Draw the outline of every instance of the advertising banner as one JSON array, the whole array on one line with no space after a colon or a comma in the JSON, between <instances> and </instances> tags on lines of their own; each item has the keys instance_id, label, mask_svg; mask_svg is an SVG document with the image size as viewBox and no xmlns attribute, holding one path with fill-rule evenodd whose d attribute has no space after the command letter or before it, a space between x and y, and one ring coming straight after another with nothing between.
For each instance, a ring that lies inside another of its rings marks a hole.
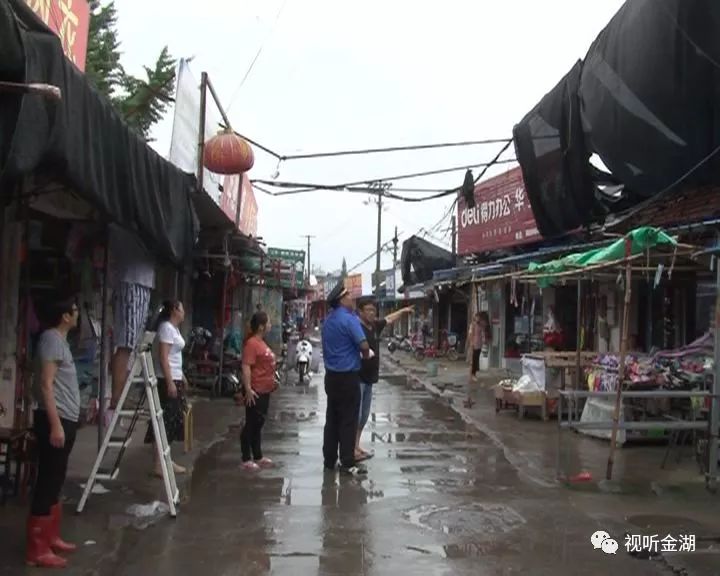
<instances>
[{"instance_id":1,"label":"advertising banner","mask_svg":"<svg viewBox=\"0 0 720 576\"><path fill-rule=\"evenodd\" d=\"M475 188L475 208L468 208L462 195L458 200L458 251L460 255L479 253L518 245L540 240L540 236L525 189L521 169L517 168L478 184Z\"/></svg>"},{"instance_id":2,"label":"advertising banner","mask_svg":"<svg viewBox=\"0 0 720 576\"><path fill-rule=\"evenodd\" d=\"M84 72L86 61L90 16L90 10L87 0L26 0L27 4L50 29L57 34L60 39L64 54L79 70Z\"/></svg>"},{"instance_id":3,"label":"advertising banner","mask_svg":"<svg viewBox=\"0 0 720 576\"><path fill-rule=\"evenodd\" d=\"M348 290L353 298L360 298L363 294L362 273L357 274L352 274L347 276L344 281L345 288Z\"/></svg>"}]
</instances>

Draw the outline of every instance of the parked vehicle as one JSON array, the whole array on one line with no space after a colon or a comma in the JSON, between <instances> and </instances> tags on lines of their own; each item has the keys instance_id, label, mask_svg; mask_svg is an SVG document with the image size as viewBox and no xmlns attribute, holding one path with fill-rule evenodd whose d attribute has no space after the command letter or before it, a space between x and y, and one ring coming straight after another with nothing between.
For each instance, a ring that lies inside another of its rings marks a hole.
<instances>
[{"instance_id":1,"label":"parked vehicle","mask_svg":"<svg viewBox=\"0 0 720 576\"><path fill-rule=\"evenodd\" d=\"M191 330L184 364L186 368L185 372L191 384L196 387L216 392L223 396L233 396L241 390L241 358L235 354L226 351L223 362L223 367L218 386L219 354L214 350L219 348L219 343L213 337L210 331L202 327L196 327Z\"/></svg>"},{"instance_id":2,"label":"parked vehicle","mask_svg":"<svg viewBox=\"0 0 720 576\"><path fill-rule=\"evenodd\" d=\"M298 379L299 377L298 385L304 385L305 377L310 375L310 369L312 361L313 351L313 346L309 341L303 338L297 344L295 351L295 367L298 373Z\"/></svg>"},{"instance_id":3,"label":"parked vehicle","mask_svg":"<svg viewBox=\"0 0 720 576\"><path fill-rule=\"evenodd\" d=\"M457 344L458 340L457 335L446 330L441 330L441 342L439 348L433 343L428 346L419 345L415 348L414 355L416 360L421 361L427 358L441 358L446 357L452 361L458 360Z\"/></svg>"},{"instance_id":4,"label":"parked vehicle","mask_svg":"<svg viewBox=\"0 0 720 576\"><path fill-rule=\"evenodd\" d=\"M412 343L410 339L406 336L402 336L392 335L389 340L387 346L389 352L393 353L398 350L408 352L412 351Z\"/></svg>"}]
</instances>

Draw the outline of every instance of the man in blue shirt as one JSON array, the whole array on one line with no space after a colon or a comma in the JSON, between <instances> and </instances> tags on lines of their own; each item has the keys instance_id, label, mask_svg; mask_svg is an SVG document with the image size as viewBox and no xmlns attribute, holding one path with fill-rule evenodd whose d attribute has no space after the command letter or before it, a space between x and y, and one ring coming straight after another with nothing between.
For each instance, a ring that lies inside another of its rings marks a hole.
<instances>
[{"instance_id":1,"label":"man in blue shirt","mask_svg":"<svg viewBox=\"0 0 720 576\"><path fill-rule=\"evenodd\" d=\"M332 291L328 298L328 302L333 309L325 321L322 333L323 353L325 368L325 389L327 397L327 405L323 447L324 465L327 470L334 470L337 462L339 449L341 472L352 475L366 474L366 470L361 466L357 466L355 459L355 438L358 422L360 399L360 385L359 374L361 366L361 358L368 358L371 354L360 320L354 311L353 299L341 281Z\"/></svg>"}]
</instances>

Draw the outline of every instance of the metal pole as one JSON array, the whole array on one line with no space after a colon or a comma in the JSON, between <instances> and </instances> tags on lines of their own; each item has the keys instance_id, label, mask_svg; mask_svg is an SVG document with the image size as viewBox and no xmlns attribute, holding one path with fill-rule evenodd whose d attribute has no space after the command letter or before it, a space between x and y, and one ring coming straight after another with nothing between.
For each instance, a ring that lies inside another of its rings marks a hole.
<instances>
[{"instance_id":1,"label":"metal pole","mask_svg":"<svg viewBox=\"0 0 720 576\"><path fill-rule=\"evenodd\" d=\"M718 438L720 430L720 397L717 396L720 394L720 262L715 262L716 270L716 297L714 331L714 375L711 394L712 394L710 414L710 431L708 445L708 476L706 482L708 488L715 490L718 473Z\"/></svg>"},{"instance_id":2,"label":"metal pole","mask_svg":"<svg viewBox=\"0 0 720 576\"><path fill-rule=\"evenodd\" d=\"M210 92L211 95L214 100L217 107L228 129L233 130L230 122L223 107L211 81L207 73L202 73L205 78L205 83Z\"/></svg>"},{"instance_id":3,"label":"metal pole","mask_svg":"<svg viewBox=\"0 0 720 576\"><path fill-rule=\"evenodd\" d=\"M100 451L104 437L104 421L105 407L104 405L107 386L107 377L108 373L107 366L108 361L107 354L107 313L109 297L109 289L108 285L109 275L109 242L110 238L109 227L106 226L102 282L101 299L102 303L101 318L100 349L98 385L98 452Z\"/></svg>"},{"instance_id":4,"label":"metal pole","mask_svg":"<svg viewBox=\"0 0 720 576\"><path fill-rule=\"evenodd\" d=\"M307 272L305 275L305 283L308 287L310 282L311 268L311 260L310 255L311 243L311 239L316 237L312 235L303 235L302 237L307 239ZM303 262L303 266L306 264Z\"/></svg>"},{"instance_id":5,"label":"metal pole","mask_svg":"<svg viewBox=\"0 0 720 576\"><path fill-rule=\"evenodd\" d=\"M395 232L392 242L393 240L393 269L394 271L397 267L397 261L398 241L399 243L397 225L395 228Z\"/></svg>"},{"instance_id":6,"label":"metal pole","mask_svg":"<svg viewBox=\"0 0 720 576\"><path fill-rule=\"evenodd\" d=\"M380 295L380 287L381 279L380 281L381 258L381 242L382 206L383 188L381 183L378 187L377 198L378 213L377 214L377 242L376 251L377 249L376 257L375 280L375 295L378 299Z\"/></svg>"},{"instance_id":7,"label":"metal pole","mask_svg":"<svg viewBox=\"0 0 720 576\"><path fill-rule=\"evenodd\" d=\"M19 333L23 335L22 344L22 358L24 359L22 377L25 390L29 389L27 380L29 375L28 367L31 367L30 348L30 340L29 327L27 321L31 295L30 250L30 244L29 240L30 234L29 200L25 200L22 204L23 222L23 237L25 258L24 263L25 265L23 277L23 290L25 301L25 305L22 310L18 308L18 317L17 322L21 329ZM18 418L20 413L16 406L14 419ZM24 392L25 397L28 392Z\"/></svg>"},{"instance_id":8,"label":"metal pole","mask_svg":"<svg viewBox=\"0 0 720 576\"><path fill-rule=\"evenodd\" d=\"M581 384L581 349L582 341L581 337L582 305L582 280L578 278L577 285L577 303L576 344L576 365L575 388L580 390Z\"/></svg>"},{"instance_id":9,"label":"metal pole","mask_svg":"<svg viewBox=\"0 0 720 576\"><path fill-rule=\"evenodd\" d=\"M624 294L625 292L623 315L622 333L620 347L620 354L617 387L612 430L610 448L606 472L606 479L611 481L613 469L621 407L622 403L622 388L625 377L626 359L628 342L629 316L632 288L632 266L629 258L631 253L632 240L626 237L625 242L626 268Z\"/></svg>"},{"instance_id":10,"label":"metal pole","mask_svg":"<svg viewBox=\"0 0 720 576\"><path fill-rule=\"evenodd\" d=\"M205 141L206 111L208 76L204 71L201 76L200 95L200 110L198 136L197 178L198 191L202 193L203 189L204 167L203 160Z\"/></svg>"},{"instance_id":11,"label":"metal pole","mask_svg":"<svg viewBox=\"0 0 720 576\"><path fill-rule=\"evenodd\" d=\"M227 302L226 292L227 294L228 270L225 266L223 276L223 283L221 299L221 311L220 322L221 326L220 333L220 342L219 365L218 367L219 371L217 383L217 393L219 396L222 392L222 382L224 363L224 351L225 329L225 318Z\"/></svg>"},{"instance_id":12,"label":"metal pole","mask_svg":"<svg viewBox=\"0 0 720 576\"><path fill-rule=\"evenodd\" d=\"M457 256L457 239L456 222L455 213L451 217L451 228L452 240L451 244L452 248L451 247L453 257L456 258Z\"/></svg>"},{"instance_id":13,"label":"metal pole","mask_svg":"<svg viewBox=\"0 0 720 576\"><path fill-rule=\"evenodd\" d=\"M311 257L310 253L311 245L311 237L309 234L307 237L307 259L308 263L307 280L309 286L311 271Z\"/></svg>"}]
</instances>

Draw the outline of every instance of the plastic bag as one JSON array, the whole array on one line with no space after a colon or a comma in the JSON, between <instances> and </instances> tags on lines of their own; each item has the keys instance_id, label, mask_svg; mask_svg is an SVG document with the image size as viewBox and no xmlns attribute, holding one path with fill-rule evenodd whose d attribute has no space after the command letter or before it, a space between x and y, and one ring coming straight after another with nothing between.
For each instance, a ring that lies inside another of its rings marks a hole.
<instances>
[{"instance_id":1,"label":"plastic bag","mask_svg":"<svg viewBox=\"0 0 720 576\"><path fill-rule=\"evenodd\" d=\"M513 392L525 393L532 392L537 392L541 390L533 378L527 375L522 375L518 380L513 387Z\"/></svg>"}]
</instances>

